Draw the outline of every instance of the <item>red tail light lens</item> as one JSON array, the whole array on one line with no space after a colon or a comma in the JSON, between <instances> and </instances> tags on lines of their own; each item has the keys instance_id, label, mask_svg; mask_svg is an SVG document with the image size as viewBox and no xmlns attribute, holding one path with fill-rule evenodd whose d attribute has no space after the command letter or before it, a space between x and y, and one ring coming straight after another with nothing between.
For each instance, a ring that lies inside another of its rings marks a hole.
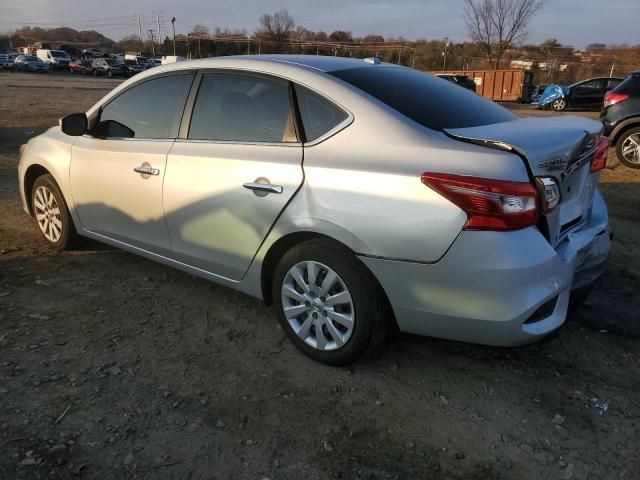
<instances>
[{"instance_id":1,"label":"red tail light lens","mask_svg":"<svg viewBox=\"0 0 640 480\"><path fill-rule=\"evenodd\" d=\"M468 217L465 229L504 231L518 230L536 224L538 218L537 191L531 183L506 181L491 179L448 174L426 172L422 174L421 179L424 184L430 187L464 210Z\"/></svg>"},{"instance_id":2,"label":"red tail light lens","mask_svg":"<svg viewBox=\"0 0 640 480\"><path fill-rule=\"evenodd\" d=\"M608 156L609 142L606 137L601 137L597 145L597 147L591 161L590 170L592 172L596 172L601 170L605 168Z\"/></svg>"},{"instance_id":3,"label":"red tail light lens","mask_svg":"<svg viewBox=\"0 0 640 480\"><path fill-rule=\"evenodd\" d=\"M629 95L611 92L609 92L605 94L603 106L605 108L612 105L619 103L628 99Z\"/></svg>"}]
</instances>

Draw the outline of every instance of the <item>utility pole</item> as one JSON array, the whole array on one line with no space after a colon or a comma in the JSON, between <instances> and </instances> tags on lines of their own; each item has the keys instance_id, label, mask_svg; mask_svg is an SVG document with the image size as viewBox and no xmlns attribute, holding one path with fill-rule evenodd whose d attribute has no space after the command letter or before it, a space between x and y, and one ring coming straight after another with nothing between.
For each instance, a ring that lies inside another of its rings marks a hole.
<instances>
[{"instance_id":1,"label":"utility pole","mask_svg":"<svg viewBox=\"0 0 640 480\"><path fill-rule=\"evenodd\" d=\"M610 79L613 75L615 64L615 55L613 58L611 67L610 72Z\"/></svg>"},{"instance_id":2,"label":"utility pole","mask_svg":"<svg viewBox=\"0 0 640 480\"><path fill-rule=\"evenodd\" d=\"M155 59L155 49L154 34L154 30L152 29L148 29L148 37L151 43L152 53L152 55Z\"/></svg>"},{"instance_id":3,"label":"utility pole","mask_svg":"<svg viewBox=\"0 0 640 480\"><path fill-rule=\"evenodd\" d=\"M173 56L176 56L176 48L175 29L175 24L176 18L174 17L172 17L171 21L172 25L173 35Z\"/></svg>"},{"instance_id":4,"label":"utility pole","mask_svg":"<svg viewBox=\"0 0 640 480\"><path fill-rule=\"evenodd\" d=\"M139 37L141 41L143 41L142 32L142 20L141 16L138 16L138 25Z\"/></svg>"},{"instance_id":5,"label":"utility pole","mask_svg":"<svg viewBox=\"0 0 640 480\"><path fill-rule=\"evenodd\" d=\"M160 11L156 10L157 32L157 36L159 44L163 43L162 42L161 32L160 25L160 17L159 12Z\"/></svg>"},{"instance_id":6,"label":"utility pole","mask_svg":"<svg viewBox=\"0 0 640 480\"><path fill-rule=\"evenodd\" d=\"M444 49L442 53L443 59L443 66L442 71L445 71L446 69L446 63L448 51L449 44L449 40L448 37L445 37L445 44Z\"/></svg>"}]
</instances>

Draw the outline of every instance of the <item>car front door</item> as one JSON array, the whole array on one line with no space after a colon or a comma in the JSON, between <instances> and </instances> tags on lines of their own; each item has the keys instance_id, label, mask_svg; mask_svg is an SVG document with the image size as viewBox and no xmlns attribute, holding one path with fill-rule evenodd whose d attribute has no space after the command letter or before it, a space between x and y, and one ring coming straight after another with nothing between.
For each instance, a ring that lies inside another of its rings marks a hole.
<instances>
[{"instance_id":1,"label":"car front door","mask_svg":"<svg viewBox=\"0 0 640 480\"><path fill-rule=\"evenodd\" d=\"M302 147L297 137L289 83L284 80L250 73L220 72L204 72L195 80L199 85L188 125L184 125L168 156L163 194L165 213L175 259L233 280L242 278L262 242L280 213L303 181L302 160Z\"/></svg>"},{"instance_id":2,"label":"car front door","mask_svg":"<svg viewBox=\"0 0 640 480\"><path fill-rule=\"evenodd\" d=\"M571 106L579 108L583 108L596 107L600 105L604 96L604 86L605 81L602 79L594 79L575 86L572 91Z\"/></svg>"},{"instance_id":3,"label":"car front door","mask_svg":"<svg viewBox=\"0 0 640 480\"><path fill-rule=\"evenodd\" d=\"M194 75L187 73L158 76L135 84L102 107L91 127L90 134L79 137L73 146L70 173L71 190L76 211L82 227L90 232L148 250L167 253L171 251L162 202L162 183L164 178L167 155L178 133L179 124Z\"/></svg>"}]
</instances>

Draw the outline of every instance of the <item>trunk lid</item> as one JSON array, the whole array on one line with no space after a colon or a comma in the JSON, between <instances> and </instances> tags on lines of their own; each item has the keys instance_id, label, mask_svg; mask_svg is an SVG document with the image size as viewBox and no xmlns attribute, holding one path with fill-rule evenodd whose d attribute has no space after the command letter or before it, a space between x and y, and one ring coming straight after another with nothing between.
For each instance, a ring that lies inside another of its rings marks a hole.
<instances>
[{"instance_id":1,"label":"trunk lid","mask_svg":"<svg viewBox=\"0 0 640 480\"><path fill-rule=\"evenodd\" d=\"M564 116L560 117L526 117L509 122L466 128L448 129L444 132L454 139L514 152L524 160L532 177L553 177L559 184L561 197L559 206L549 214L543 214L542 230L552 245L556 246L570 230L574 229L584 222L589 216L593 198L596 190L599 174L590 172L590 162L602 131L602 125L598 122L581 117Z\"/></svg>"}]
</instances>

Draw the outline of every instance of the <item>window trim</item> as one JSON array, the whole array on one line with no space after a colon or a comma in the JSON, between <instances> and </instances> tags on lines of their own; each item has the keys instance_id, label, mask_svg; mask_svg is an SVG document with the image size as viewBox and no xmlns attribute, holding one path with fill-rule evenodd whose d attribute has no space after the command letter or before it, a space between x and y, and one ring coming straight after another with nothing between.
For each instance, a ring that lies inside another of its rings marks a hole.
<instances>
[{"instance_id":1,"label":"window trim","mask_svg":"<svg viewBox=\"0 0 640 480\"><path fill-rule=\"evenodd\" d=\"M185 110L194 87L194 81L197 73L197 69L184 69L156 74L135 82L125 88L116 95L101 105L89 120L90 127L85 135L95 139L106 140L146 141L174 141L178 138L180 131L181 123L184 117ZM161 78L173 76L180 75L191 75L192 78L189 87L189 92L182 107L182 114L178 113L171 129L177 127L175 136L164 138L138 137L103 137L95 135L94 131L99 123L104 108L127 92L136 87L147 82Z\"/></svg>"},{"instance_id":2,"label":"window trim","mask_svg":"<svg viewBox=\"0 0 640 480\"><path fill-rule=\"evenodd\" d=\"M311 147L323 142L347 127L353 122L355 118L350 110L321 92L310 86L283 76L276 75L271 73L234 67L224 68L202 68L197 71L186 104L183 114L179 132L175 142L187 142L217 144L260 145L268 146ZM223 140L203 140L189 139L188 135L191 119L197 96L203 76L209 73L226 73L262 77L287 82L289 86L291 107L294 114L295 126L298 142L256 142ZM326 99L347 113L347 118L326 133L311 142L306 142L304 138L304 130L294 86L299 85Z\"/></svg>"},{"instance_id":3,"label":"window trim","mask_svg":"<svg viewBox=\"0 0 640 480\"><path fill-rule=\"evenodd\" d=\"M296 101L296 108L298 117L299 127L302 133L303 143L304 147L311 147L323 142L347 127L356 119L350 111L326 95L311 87L297 82L292 82L292 89L294 93ZM321 97L339 108L347 114L347 117L341 122L317 138L310 142L306 142L306 134L299 109L299 103L297 99L297 94L295 94L295 85L298 85Z\"/></svg>"},{"instance_id":4,"label":"window trim","mask_svg":"<svg viewBox=\"0 0 640 480\"><path fill-rule=\"evenodd\" d=\"M182 117L178 134L176 141L182 143L186 142L216 144L224 144L278 146L288 146L299 147L303 144L301 140L301 130L297 120L297 104L293 101L291 80L271 74L250 70L245 70L233 68L204 68L198 70L191 88ZM277 142L255 141L224 140L202 139L189 139L188 135L197 98L203 79L206 74L223 74L238 75L263 78L286 83L288 88L289 104L290 113L293 113L294 127L298 142Z\"/></svg>"}]
</instances>

